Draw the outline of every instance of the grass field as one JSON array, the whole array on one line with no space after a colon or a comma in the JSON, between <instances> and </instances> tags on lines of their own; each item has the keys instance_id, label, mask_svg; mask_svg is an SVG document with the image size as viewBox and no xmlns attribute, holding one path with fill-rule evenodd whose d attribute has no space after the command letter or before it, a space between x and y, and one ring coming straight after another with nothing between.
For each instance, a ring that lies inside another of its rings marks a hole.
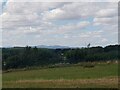
<instances>
[{"instance_id":1,"label":"grass field","mask_svg":"<svg viewBox=\"0 0 120 90\"><path fill-rule=\"evenodd\" d=\"M90 68L83 68L82 66L76 65L78 66L64 67L54 68L42 69L32 70L22 71L18 71L6 73L3 73L3 88L78 88L76 87L81 88L117 88L118 86L118 64L113 64L114 63L110 64L98 64L94 67Z\"/></svg>"}]
</instances>

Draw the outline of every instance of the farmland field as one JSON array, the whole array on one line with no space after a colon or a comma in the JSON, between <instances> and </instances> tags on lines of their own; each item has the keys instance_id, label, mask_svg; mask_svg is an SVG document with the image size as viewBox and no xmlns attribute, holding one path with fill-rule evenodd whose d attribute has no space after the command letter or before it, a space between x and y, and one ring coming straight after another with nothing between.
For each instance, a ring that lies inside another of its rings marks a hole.
<instances>
[{"instance_id":1,"label":"farmland field","mask_svg":"<svg viewBox=\"0 0 120 90\"><path fill-rule=\"evenodd\" d=\"M5 73L3 73L3 88L117 88L118 86L118 64L113 63L109 64L103 63L102 64L98 64L91 68L85 68L81 66L77 65L76 66L64 67L41 69L31 70L21 71L17 71Z\"/></svg>"}]
</instances>

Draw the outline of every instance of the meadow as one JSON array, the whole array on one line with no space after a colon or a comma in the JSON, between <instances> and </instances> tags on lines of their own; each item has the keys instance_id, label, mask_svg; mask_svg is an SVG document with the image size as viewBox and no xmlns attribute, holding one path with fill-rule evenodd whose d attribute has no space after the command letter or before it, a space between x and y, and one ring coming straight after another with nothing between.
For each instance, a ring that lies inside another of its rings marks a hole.
<instances>
[{"instance_id":1,"label":"meadow","mask_svg":"<svg viewBox=\"0 0 120 90\"><path fill-rule=\"evenodd\" d=\"M2 77L3 82L2 86L4 87L2 88L118 88L118 64L114 63L106 64L108 63L98 63L100 64L95 64L95 66L93 67L84 67L78 64L79 65L75 65L66 67L63 67L47 68L39 69L25 70L17 71L17 70L12 72L4 73L3 74L3 79Z\"/></svg>"}]
</instances>

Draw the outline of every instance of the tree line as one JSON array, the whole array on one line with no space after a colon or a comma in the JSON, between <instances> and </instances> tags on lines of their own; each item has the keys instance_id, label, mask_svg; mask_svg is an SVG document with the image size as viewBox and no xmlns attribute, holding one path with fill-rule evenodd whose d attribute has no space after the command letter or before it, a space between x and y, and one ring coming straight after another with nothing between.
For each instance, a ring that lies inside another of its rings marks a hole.
<instances>
[{"instance_id":1,"label":"tree line","mask_svg":"<svg viewBox=\"0 0 120 90\"><path fill-rule=\"evenodd\" d=\"M2 66L3 70L6 69L13 69L29 67L34 66L40 66L53 65L59 63L65 63L74 64L82 62L87 62L102 61L113 60L117 60L119 58L119 54L118 53L120 45L108 45L110 46L103 47L99 46L87 48L67 48L61 49L63 48L55 49L51 49L41 48L26 46L27 47L22 47L6 48L2 48Z\"/></svg>"}]
</instances>

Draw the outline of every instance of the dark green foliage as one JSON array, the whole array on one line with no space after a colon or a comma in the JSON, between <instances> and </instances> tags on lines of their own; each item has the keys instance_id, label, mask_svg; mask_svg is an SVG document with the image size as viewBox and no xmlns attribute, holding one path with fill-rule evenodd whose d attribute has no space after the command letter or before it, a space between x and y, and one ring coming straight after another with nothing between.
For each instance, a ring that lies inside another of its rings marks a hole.
<instances>
[{"instance_id":1,"label":"dark green foliage","mask_svg":"<svg viewBox=\"0 0 120 90\"><path fill-rule=\"evenodd\" d=\"M68 63L73 64L71 63L87 62L102 61L113 60L117 60L119 57L120 56L118 52L120 48L119 49L120 45L111 45L104 47L105 48L98 46L99 47L80 48L76 48L58 49L46 49L34 47L29 47L29 46L18 48L20 47L8 48L3 48L2 51L2 65L3 69L23 68L27 68L33 66L40 66L53 65L63 63ZM89 65L91 64L84 66L86 67L91 67L94 65Z\"/></svg>"},{"instance_id":2,"label":"dark green foliage","mask_svg":"<svg viewBox=\"0 0 120 90\"><path fill-rule=\"evenodd\" d=\"M65 55L67 59L68 62L71 63L77 63L81 61L84 61L87 54L85 50L83 49L77 49L79 48L76 49L67 51Z\"/></svg>"},{"instance_id":3,"label":"dark green foliage","mask_svg":"<svg viewBox=\"0 0 120 90\"><path fill-rule=\"evenodd\" d=\"M46 65L51 64L59 63L61 59L61 57L56 53L52 50L46 49L39 49L35 47L36 48L32 48L27 46L27 47L20 49L13 48L9 49L3 49L3 56L2 61L3 59L3 63L2 66L3 64L3 69L17 68L21 68L33 66L40 66L38 65L42 66Z\"/></svg>"}]
</instances>

